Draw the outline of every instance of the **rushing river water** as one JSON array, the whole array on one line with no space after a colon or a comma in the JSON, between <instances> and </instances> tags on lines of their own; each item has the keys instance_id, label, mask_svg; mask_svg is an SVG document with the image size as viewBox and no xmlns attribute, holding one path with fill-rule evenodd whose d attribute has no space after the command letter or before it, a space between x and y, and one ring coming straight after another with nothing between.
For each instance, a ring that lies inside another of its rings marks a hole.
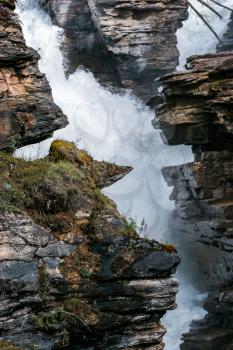
<instances>
[{"instance_id":1,"label":"rushing river water","mask_svg":"<svg viewBox=\"0 0 233 350\"><path fill-rule=\"evenodd\" d=\"M36 49L41 54L40 70L45 73L51 86L54 99L69 119L69 126L54 133L54 138L61 138L74 141L81 147L87 149L96 159L101 160L113 161L119 164L133 166L134 170L122 180L104 191L116 202L120 211L130 218L136 219L139 227L143 220L147 226L144 232L153 238L166 241L169 235L168 221L173 205L169 200L170 189L166 186L161 173L161 167L168 165L175 165L190 161L194 158L189 147L171 147L164 145L160 137L160 132L152 128L151 121L154 117L154 112L145 106L128 92L124 95L114 94L101 86L95 79L92 73L79 69L67 79L64 72L63 57L60 48L62 37L62 31L51 23L50 19L37 4L37 0L18 0L17 10L23 25L24 34L28 45ZM182 273L177 273L181 285L178 297L178 306L177 310L170 312L164 317L163 322L168 331L165 338L166 344L166 350L178 350L182 333L188 330L191 320L203 317L203 310L192 301L198 298L196 290L186 282L185 277ZM207 32L195 15L191 12L189 19L178 33L179 48L181 52L181 66L184 62L184 58L190 54L214 50L216 43L211 33ZM52 138L36 145L24 147L16 152L17 155L32 158L41 157L47 154ZM207 47L203 38L202 30L209 39ZM220 27L220 34L226 26L225 21Z\"/></svg>"},{"instance_id":2,"label":"rushing river water","mask_svg":"<svg viewBox=\"0 0 233 350\"><path fill-rule=\"evenodd\" d=\"M180 64L178 68L180 71L183 67L186 61L186 58L192 55L209 53L216 52L216 46L218 41L203 22L191 8L189 11L190 14L188 20L183 23L183 27L177 32L178 46L180 53ZM226 30L229 20L230 12L227 10L215 5L211 1L207 0L206 2L217 10L222 17L222 21L213 13L209 9L202 5L196 0L190 0L192 3L205 18L218 35L220 39ZM233 4L232 0L222 0L218 2L232 8L233 8Z\"/></svg>"}]
</instances>

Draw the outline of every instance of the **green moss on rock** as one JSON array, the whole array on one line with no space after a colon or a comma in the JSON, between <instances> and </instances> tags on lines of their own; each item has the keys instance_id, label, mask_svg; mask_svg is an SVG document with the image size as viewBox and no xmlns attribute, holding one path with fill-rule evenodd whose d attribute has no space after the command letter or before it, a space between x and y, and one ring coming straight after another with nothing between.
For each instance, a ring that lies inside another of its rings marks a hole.
<instances>
[{"instance_id":1,"label":"green moss on rock","mask_svg":"<svg viewBox=\"0 0 233 350\"><path fill-rule=\"evenodd\" d=\"M8 341L4 340L0 340L0 349L3 350L22 350L21 348L14 344Z\"/></svg>"},{"instance_id":2,"label":"green moss on rock","mask_svg":"<svg viewBox=\"0 0 233 350\"><path fill-rule=\"evenodd\" d=\"M99 180L102 184L104 180L109 178L122 172L124 175L125 169L108 163L94 161L85 151L78 150L73 143L60 140L57 140L52 143L49 154L46 158L30 161L15 158L11 155L6 153L0 153L0 210L7 212L21 212L26 211L40 224L49 228L54 232L60 233L68 231L76 225L84 232L87 226L86 233L92 231L98 233L101 229L103 215L108 216L115 216L123 220L117 211L115 203L101 193L99 186ZM84 218L76 215L77 212L89 212L90 216ZM115 232L120 233L120 230L112 229L110 224L107 229L108 233ZM96 230L91 230L94 225Z\"/></svg>"}]
</instances>

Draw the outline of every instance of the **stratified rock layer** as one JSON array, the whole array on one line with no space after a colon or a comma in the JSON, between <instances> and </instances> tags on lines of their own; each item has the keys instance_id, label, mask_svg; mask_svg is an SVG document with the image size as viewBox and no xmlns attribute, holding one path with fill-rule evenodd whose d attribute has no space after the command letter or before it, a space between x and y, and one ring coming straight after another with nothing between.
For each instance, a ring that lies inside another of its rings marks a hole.
<instances>
[{"instance_id":1,"label":"stratified rock layer","mask_svg":"<svg viewBox=\"0 0 233 350\"><path fill-rule=\"evenodd\" d=\"M0 149L9 148L14 150L17 147L40 141L52 135L53 131L66 126L67 122L67 118L58 107L54 104L50 88L44 74L41 74L38 69L38 63L39 55L32 49L27 47L24 40L21 27L17 17L13 12L14 5L9 1L0 1L0 35L1 39L0 44Z\"/></svg>"},{"instance_id":2,"label":"stratified rock layer","mask_svg":"<svg viewBox=\"0 0 233 350\"><path fill-rule=\"evenodd\" d=\"M63 0L59 1L49 0L41 0L42 5L48 9L54 22L64 29L64 42L63 46L69 73L74 71L81 65L89 69L103 82L109 82L115 86L132 89L135 94L147 102L155 95L157 86L155 79L174 70L178 64L179 53L177 47L176 30L182 26L182 21L187 18L188 14L187 10L188 4L186 0L138 1L125 1L119 0L111 2L107 1L79 0Z\"/></svg>"},{"instance_id":3,"label":"stratified rock layer","mask_svg":"<svg viewBox=\"0 0 233 350\"><path fill-rule=\"evenodd\" d=\"M188 71L169 75L161 79L163 84L166 103L158 107L157 112L157 121L155 121L155 125L161 128L163 132L165 142L176 145L178 144L195 145L208 145L208 149L218 150L218 145L222 149L229 149L231 145L223 147L227 142L231 143L233 133L231 120L232 116L232 96L231 92L232 84L233 53L208 54L203 56L194 56L187 60L187 65Z\"/></svg>"},{"instance_id":4,"label":"stratified rock layer","mask_svg":"<svg viewBox=\"0 0 233 350\"><path fill-rule=\"evenodd\" d=\"M229 311L232 307L232 301L233 261L233 141L233 53L229 52L222 53L191 57L188 61L187 66L188 70L184 72L171 74L163 78L165 103L158 107L155 125L162 129L164 140L170 145L179 144L193 145L195 159L193 163L163 168L163 174L169 186L175 186L170 198L175 201L176 209L174 216L173 227L176 231L177 240L189 256L190 269L195 266L198 274L193 273L194 282L199 285L202 289L214 291L205 305L209 315L201 322L197 322L190 333L185 335L182 350L219 349L232 349L232 318ZM227 292L226 297L222 295L225 288Z\"/></svg>"},{"instance_id":5,"label":"stratified rock layer","mask_svg":"<svg viewBox=\"0 0 233 350\"><path fill-rule=\"evenodd\" d=\"M0 340L13 342L25 350L36 348L40 350L63 349L113 349L155 349L160 350L164 349L163 338L166 329L159 323L166 311L176 307L175 299L178 288L178 281L172 277L180 260L174 247L138 237L133 223L129 223L119 214L114 203L99 191L105 185L110 185L128 173L131 169L93 160L87 153L76 149L74 144L57 140L52 143L48 158L30 162L14 158L4 153L0 153L0 294Z\"/></svg>"}]
</instances>

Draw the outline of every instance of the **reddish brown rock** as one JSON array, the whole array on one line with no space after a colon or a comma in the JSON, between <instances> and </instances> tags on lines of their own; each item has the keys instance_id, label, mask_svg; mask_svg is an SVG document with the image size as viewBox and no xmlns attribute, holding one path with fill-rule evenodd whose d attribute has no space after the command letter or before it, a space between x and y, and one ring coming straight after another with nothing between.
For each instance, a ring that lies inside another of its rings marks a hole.
<instances>
[{"instance_id":1,"label":"reddish brown rock","mask_svg":"<svg viewBox=\"0 0 233 350\"><path fill-rule=\"evenodd\" d=\"M43 74L41 74L38 68L38 62L39 56L34 50L26 46L17 16L12 11L14 4L0 1L0 34L1 38L0 45L0 139L0 149L8 148L13 150L17 147L40 141L52 135L52 132L67 125L67 118L53 101L51 91L47 80Z\"/></svg>"}]
</instances>

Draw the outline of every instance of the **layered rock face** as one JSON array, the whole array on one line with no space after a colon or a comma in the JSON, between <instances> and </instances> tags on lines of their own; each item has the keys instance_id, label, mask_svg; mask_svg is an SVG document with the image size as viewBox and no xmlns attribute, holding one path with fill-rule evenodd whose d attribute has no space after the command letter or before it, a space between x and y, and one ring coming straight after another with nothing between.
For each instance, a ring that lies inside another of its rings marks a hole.
<instances>
[{"instance_id":1,"label":"layered rock face","mask_svg":"<svg viewBox=\"0 0 233 350\"><path fill-rule=\"evenodd\" d=\"M17 159L3 153L0 156L1 175L0 180L1 193L0 208L0 279L1 283L0 344L4 350L12 342L24 350L34 348L43 350L50 349L163 349L164 345L162 339L166 329L159 323L166 310L175 308L175 300L178 287L178 281L171 276L180 262L174 247L139 238L132 223L128 223L118 212L114 203L100 193L100 188L106 184L111 184L126 174L131 169L100 162L96 162L84 152L77 150L73 144L56 140L52 145L49 156L45 159L29 162Z\"/></svg>"},{"instance_id":2,"label":"layered rock face","mask_svg":"<svg viewBox=\"0 0 233 350\"><path fill-rule=\"evenodd\" d=\"M155 79L175 70L178 63L179 53L177 47L176 30L182 26L182 21L188 17L188 4L186 0L140 1L125 1L119 0L111 2L106 1L80 0L64 0L59 2L52 0L41 0L42 5L48 9L54 22L64 29L64 42L63 47L68 68L68 73L73 72L81 65L91 70L101 82L108 82L112 85L132 89L135 95L147 102L155 95L157 87Z\"/></svg>"},{"instance_id":3,"label":"layered rock face","mask_svg":"<svg viewBox=\"0 0 233 350\"><path fill-rule=\"evenodd\" d=\"M13 12L14 4L10 1L0 1L0 34L1 38L0 45L0 150L7 147L13 149L17 147L40 141L47 137L51 136L54 130L66 126L67 122L67 118L58 107L54 104L49 86L47 80L44 75L39 72L38 67L38 63L39 55L32 49L27 47L25 43L20 25L16 16Z\"/></svg>"},{"instance_id":4,"label":"layered rock face","mask_svg":"<svg viewBox=\"0 0 233 350\"><path fill-rule=\"evenodd\" d=\"M170 75L163 79L166 103L158 108L156 124L163 130L164 137L169 144L192 144L196 162L188 164L163 169L163 173L168 184L174 187L171 199L176 201L177 214L178 218L186 223L181 232L183 242L196 242L197 246L189 244L197 261L202 262L205 275L204 279L207 284L214 284L229 281L232 277L232 241L231 237L232 217L232 117L232 105L233 101L232 90L233 62L233 54L223 53L189 58L188 63L189 71Z\"/></svg>"},{"instance_id":5,"label":"layered rock face","mask_svg":"<svg viewBox=\"0 0 233 350\"><path fill-rule=\"evenodd\" d=\"M49 13L53 22L58 26L64 29L64 34L62 46L64 57L64 63L68 74L74 73L78 67L82 66L91 71L104 83L114 82L114 85L121 86L120 79L111 54L107 52L100 39L100 35L92 19L92 14L88 4L87 0L70 0L60 1L40 0L39 2L44 9Z\"/></svg>"},{"instance_id":6,"label":"layered rock face","mask_svg":"<svg viewBox=\"0 0 233 350\"><path fill-rule=\"evenodd\" d=\"M233 255L232 229L233 225L233 127L233 53L225 52L221 53L190 57L187 64L188 71L172 74L162 79L164 88L165 103L158 108L155 126L162 128L164 140L170 145L179 144L193 145L194 159L193 163L164 168L162 172L169 186L174 186L171 198L176 204L173 225L176 225L176 239L189 256L189 262L191 261L198 274L193 273L194 282L203 289L214 291L214 295L210 295L205 307L209 313L203 322L198 322L190 333L184 337L185 341L181 348L187 350L214 349L232 349L232 319L230 312L232 305Z\"/></svg>"}]
</instances>

